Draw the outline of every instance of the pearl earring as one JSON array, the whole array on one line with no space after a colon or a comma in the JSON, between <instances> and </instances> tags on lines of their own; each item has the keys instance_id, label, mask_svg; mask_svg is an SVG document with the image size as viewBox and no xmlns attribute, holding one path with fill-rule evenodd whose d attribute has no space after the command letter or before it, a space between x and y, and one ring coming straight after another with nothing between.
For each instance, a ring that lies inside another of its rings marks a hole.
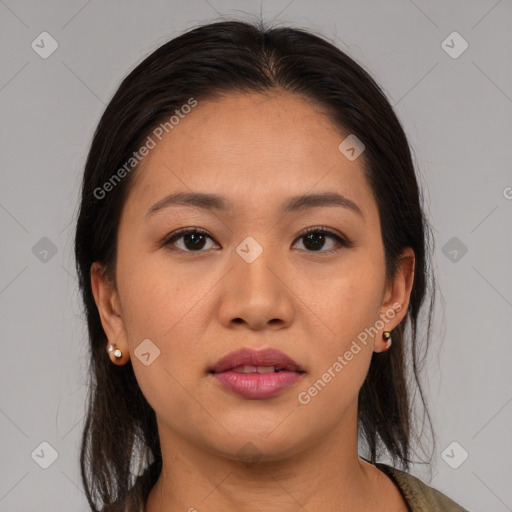
<instances>
[{"instance_id":1,"label":"pearl earring","mask_svg":"<svg viewBox=\"0 0 512 512\"><path fill-rule=\"evenodd\" d=\"M113 353L114 357L118 360L122 359L123 355L122 356L122 352L119 348L115 348L115 346L114 344L110 344L107 351L109 352L107 353Z\"/></svg>"}]
</instances>

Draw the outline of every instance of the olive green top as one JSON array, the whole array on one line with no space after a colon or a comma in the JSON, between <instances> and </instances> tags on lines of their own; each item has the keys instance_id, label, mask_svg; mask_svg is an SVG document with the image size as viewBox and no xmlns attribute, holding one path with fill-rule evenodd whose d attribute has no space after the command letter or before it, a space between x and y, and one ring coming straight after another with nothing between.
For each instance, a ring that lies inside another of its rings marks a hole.
<instances>
[{"instance_id":1,"label":"olive green top","mask_svg":"<svg viewBox=\"0 0 512 512\"><path fill-rule=\"evenodd\" d=\"M397 486L401 492L411 512L469 512L440 492L430 487L417 478L407 473L382 463L375 463L376 467L387 475Z\"/></svg>"}]
</instances>

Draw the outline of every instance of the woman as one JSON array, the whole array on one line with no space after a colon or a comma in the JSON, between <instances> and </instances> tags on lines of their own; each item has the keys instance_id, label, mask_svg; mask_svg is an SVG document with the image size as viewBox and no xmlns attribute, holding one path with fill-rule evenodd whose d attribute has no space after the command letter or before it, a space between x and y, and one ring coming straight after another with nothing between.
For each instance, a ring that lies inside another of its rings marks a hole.
<instances>
[{"instance_id":1,"label":"woman","mask_svg":"<svg viewBox=\"0 0 512 512\"><path fill-rule=\"evenodd\" d=\"M420 349L416 322L426 305L430 328L433 296L425 303L431 277L428 259L429 228L422 211L419 192L406 136L381 90L360 66L324 39L293 28L266 29L235 21L200 26L161 46L126 77L106 109L94 137L85 170L75 248L79 278L87 315L91 353L91 385L81 453L82 478L92 511L318 511L463 511L453 501L405 472L412 461L412 383L419 387ZM387 454L397 468L376 461Z\"/></svg>"}]
</instances>

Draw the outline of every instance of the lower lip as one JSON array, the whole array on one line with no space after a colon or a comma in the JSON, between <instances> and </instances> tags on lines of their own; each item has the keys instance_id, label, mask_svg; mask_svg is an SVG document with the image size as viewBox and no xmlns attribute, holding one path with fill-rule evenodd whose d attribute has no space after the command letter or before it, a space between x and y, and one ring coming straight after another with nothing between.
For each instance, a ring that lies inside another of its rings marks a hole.
<instances>
[{"instance_id":1,"label":"lower lip","mask_svg":"<svg viewBox=\"0 0 512 512\"><path fill-rule=\"evenodd\" d=\"M282 371L270 373L251 373L247 374L229 371L218 373L212 373L213 377L225 388L242 397L250 399L264 399L274 397L299 380L303 374L293 371Z\"/></svg>"}]
</instances>

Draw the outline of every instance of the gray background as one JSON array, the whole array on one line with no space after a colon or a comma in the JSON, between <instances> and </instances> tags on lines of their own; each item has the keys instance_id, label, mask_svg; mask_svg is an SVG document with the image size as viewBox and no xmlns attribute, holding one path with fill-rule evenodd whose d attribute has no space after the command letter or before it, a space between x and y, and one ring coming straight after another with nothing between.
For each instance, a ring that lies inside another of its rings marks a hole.
<instances>
[{"instance_id":1,"label":"gray background","mask_svg":"<svg viewBox=\"0 0 512 512\"><path fill-rule=\"evenodd\" d=\"M78 448L84 414L86 337L74 272L73 233L81 176L92 135L103 109L126 73L159 45L198 23L232 17L274 20L322 33L364 66L383 87L409 135L436 238L434 261L441 292L427 373L438 444L431 483L471 511L512 511L512 375L510 370L512 318L512 222L512 67L512 4L510 0L458 1L259 1L188 0L184 1L0 1L0 52L1 164L0 219L1 232L0 299L1 338L0 381L0 512L88 511L79 478ZM58 49L45 60L30 46L46 30L58 43ZM452 56L463 48L461 39L446 38L456 30L470 46L458 58ZM51 450L41 442L49 442L59 456L47 470L39 466L51 462ZM424 469L415 466L413 473L424 476Z\"/></svg>"}]
</instances>

